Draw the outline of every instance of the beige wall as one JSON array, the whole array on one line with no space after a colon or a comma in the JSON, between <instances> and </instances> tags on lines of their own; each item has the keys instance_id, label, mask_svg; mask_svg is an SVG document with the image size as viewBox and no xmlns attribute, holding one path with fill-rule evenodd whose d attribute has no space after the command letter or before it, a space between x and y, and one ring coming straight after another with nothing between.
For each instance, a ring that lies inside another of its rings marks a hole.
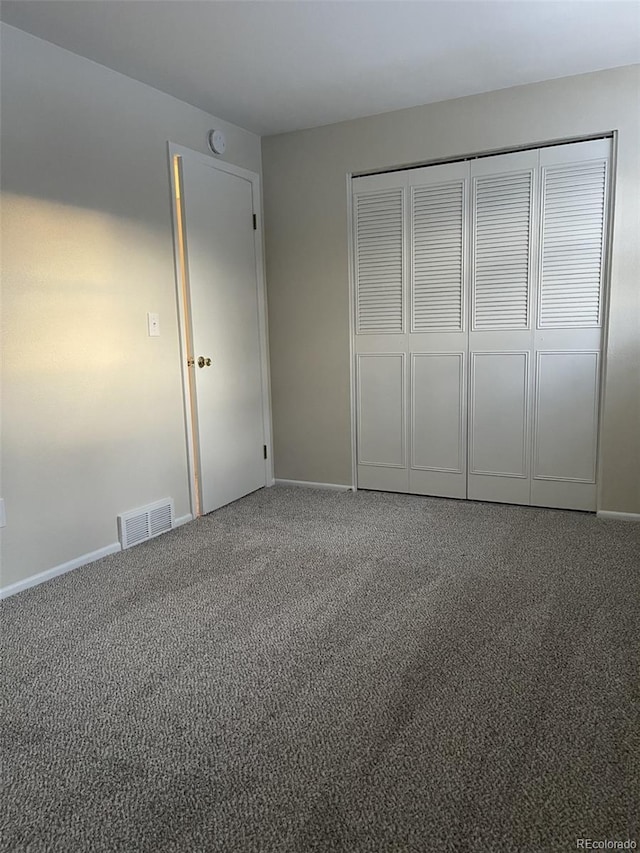
<instances>
[{"instance_id":1,"label":"beige wall","mask_svg":"<svg viewBox=\"0 0 640 853\"><path fill-rule=\"evenodd\" d=\"M206 153L206 132L213 126L224 129L228 143L226 161L260 172L260 138L153 89L8 26L2 24L2 264L3 352L2 495L6 502L7 526L2 531L2 568L0 588L117 542L116 514L154 500L173 496L177 517L189 513L189 507L175 291L170 200L166 140ZM147 337L146 312L160 313L161 337Z\"/></svg>"},{"instance_id":2,"label":"beige wall","mask_svg":"<svg viewBox=\"0 0 640 853\"><path fill-rule=\"evenodd\" d=\"M346 174L617 130L619 139L609 338L602 446L602 510L640 513L640 65L494 92L264 139L263 152L267 269L276 477L343 484L351 483L347 213Z\"/></svg>"}]
</instances>

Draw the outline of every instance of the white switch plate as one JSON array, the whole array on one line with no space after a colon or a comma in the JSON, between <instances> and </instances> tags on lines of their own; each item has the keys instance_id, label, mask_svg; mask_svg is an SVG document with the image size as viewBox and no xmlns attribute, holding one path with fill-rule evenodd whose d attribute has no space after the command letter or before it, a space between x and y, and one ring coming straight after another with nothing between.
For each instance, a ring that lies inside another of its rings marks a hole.
<instances>
[{"instance_id":1,"label":"white switch plate","mask_svg":"<svg viewBox=\"0 0 640 853\"><path fill-rule=\"evenodd\" d=\"M148 330L148 336L159 336L160 334L159 317L158 313L147 312Z\"/></svg>"},{"instance_id":2,"label":"white switch plate","mask_svg":"<svg viewBox=\"0 0 640 853\"><path fill-rule=\"evenodd\" d=\"M4 499L0 499L0 527L6 527L6 517Z\"/></svg>"}]
</instances>

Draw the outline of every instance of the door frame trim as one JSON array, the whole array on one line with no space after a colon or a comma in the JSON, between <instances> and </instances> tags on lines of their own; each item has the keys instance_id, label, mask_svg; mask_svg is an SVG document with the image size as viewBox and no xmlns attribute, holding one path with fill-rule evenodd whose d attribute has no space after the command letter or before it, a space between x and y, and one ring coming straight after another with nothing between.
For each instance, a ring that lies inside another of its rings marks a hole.
<instances>
[{"instance_id":1,"label":"door frame trim","mask_svg":"<svg viewBox=\"0 0 640 853\"><path fill-rule=\"evenodd\" d=\"M603 304L601 325L602 331L600 351L599 380L598 388L599 400L596 447L596 510L599 515L603 510L603 484L604 478L603 443L608 361L610 331L611 275L613 256L614 223L616 199L618 155L618 129L611 131L611 139L608 169L608 191L606 215L606 230L605 235L606 251L603 259L602 278L603 282L602 293Z\"/></svg>"},{"instance_id":2,"label":"door frame trim","mask_svg":"<svg viewBox=\"0 0 640 853\"><path fill-rule=\"evenodd\" d=\"M353 228L354 224L353 215L353 173L349 172L346 175L347 206L348 281L349 293L348 303L349 317L349 376L350 398L350 439L351 461L351 488L354 492L358 490L357 461L357 426L356 397L357 393L355 359L355 303L356 295L355 246Z\"/></svg>"},{"instance_id":3,"label":"door frame trim","mask_svg":"<svg viewBox=\"0 0 640 853\"><path fill-rule=\"evenodd\" d=\"M267 450L267 458L265 462L265 486L274 486L271 391L268 338L268 326L264 250L263 211L260 174L168 141L167 148L173 240L174 272L176 294L185 430L185 434L191 513L195 519L200 514L196 459L197 451L190 387L191 383L188 364L188 320L184 287L188 293L188 272L184 265L182 228L183 214L183 203L178 193L179 187L176 181L176 173L183 157L210 167L244 179L251 183L254 212L256 219L256 228L254 232L258 305L258 317L264 440Z\"/></svg>"}]
</instances>

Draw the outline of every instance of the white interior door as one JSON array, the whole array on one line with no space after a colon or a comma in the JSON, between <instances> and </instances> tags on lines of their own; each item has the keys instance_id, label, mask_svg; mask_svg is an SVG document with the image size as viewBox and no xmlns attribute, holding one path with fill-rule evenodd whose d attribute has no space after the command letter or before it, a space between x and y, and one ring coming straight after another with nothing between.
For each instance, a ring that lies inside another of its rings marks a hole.
<instances>
[{"instance_id":1,"label":"white interior door","mask_svg":"<svg viewBox=\"0 0 640 853\"><path fill-rule=\"evenodd\" d=\"M185 155L182 159L182 202L191 350L191 385L194 402L192 409L195 437L195 466L201 513L207 513L264 486L266 482L264 451L263 392L258 303L258 284L253 215L253 188L250 180L217 168L215 162Z\"/></svg>"}]
</instances>

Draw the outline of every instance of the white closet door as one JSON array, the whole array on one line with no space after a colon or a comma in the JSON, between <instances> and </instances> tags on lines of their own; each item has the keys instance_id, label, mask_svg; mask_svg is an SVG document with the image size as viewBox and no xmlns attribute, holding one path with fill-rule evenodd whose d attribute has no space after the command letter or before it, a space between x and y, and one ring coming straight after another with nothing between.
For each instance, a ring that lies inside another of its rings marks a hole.
<instances>
[{"instance_id":1,"label":"white closet door","mask_svg":"<svg viewBox=\"0 0 640 853\"><path fill-rule=\"evenodd\" d=\"M547 148L540 151L541 197L541 236L538 291L534 340L535 374L531 499L531 504L589 510L596 510L596 467L603 310L603 273L609 175L610 140L599 140Z\"/></svg>"},{"instance_id":2,"label":"white closet door","mask_svg":"<svg viewBox=\"0 0 640 853\"><path fill-rule=\"evenodd\" d=\"M471 256L471 322L469 336L469 452L468 497L472 499L528 504L530 494L530 421L531 411L532 285L534 276L535 238L534 229L537 150L480 159L471 164L472 188Z\"/></svg>"},{"instance_id":3,"label":"white closet door","mask_svg":"<svg viewBox=\"0 0 640 853\"><path fill-rule=\"evenodd\" d=\"M409 171L408 199L409 203L410 313L409 347L410 359L410 473L410 492L460 498L466 497L466 365L468 349L465 315L468 274L467 252L469 163L457 163Z\"/></svg>"},{"instance_id":4,"label":"white closet door","mask_svg":"<svg viewBox=\"0 0 640 853\"><path fill-rule=\"evenodd\" d=\"M354 248L355 318L356 432L357 474L359 488L409 492L407 397L408 393L406 275L406 177L403 173L353 179L353 242Z\"/></svg>"},{"instance_id":5,"label":"white closet door","mask_svg":"<svg viewBox=\"0 0 640 853\"><path fill-rule=\"evenodd\" d=\"M604 306L603 279L609 186L610 140L595 140L357 179L353 183L357 461L358 487L481 500L592 510L596 508L597 443Z\"/></svg>"}]
</instances>

